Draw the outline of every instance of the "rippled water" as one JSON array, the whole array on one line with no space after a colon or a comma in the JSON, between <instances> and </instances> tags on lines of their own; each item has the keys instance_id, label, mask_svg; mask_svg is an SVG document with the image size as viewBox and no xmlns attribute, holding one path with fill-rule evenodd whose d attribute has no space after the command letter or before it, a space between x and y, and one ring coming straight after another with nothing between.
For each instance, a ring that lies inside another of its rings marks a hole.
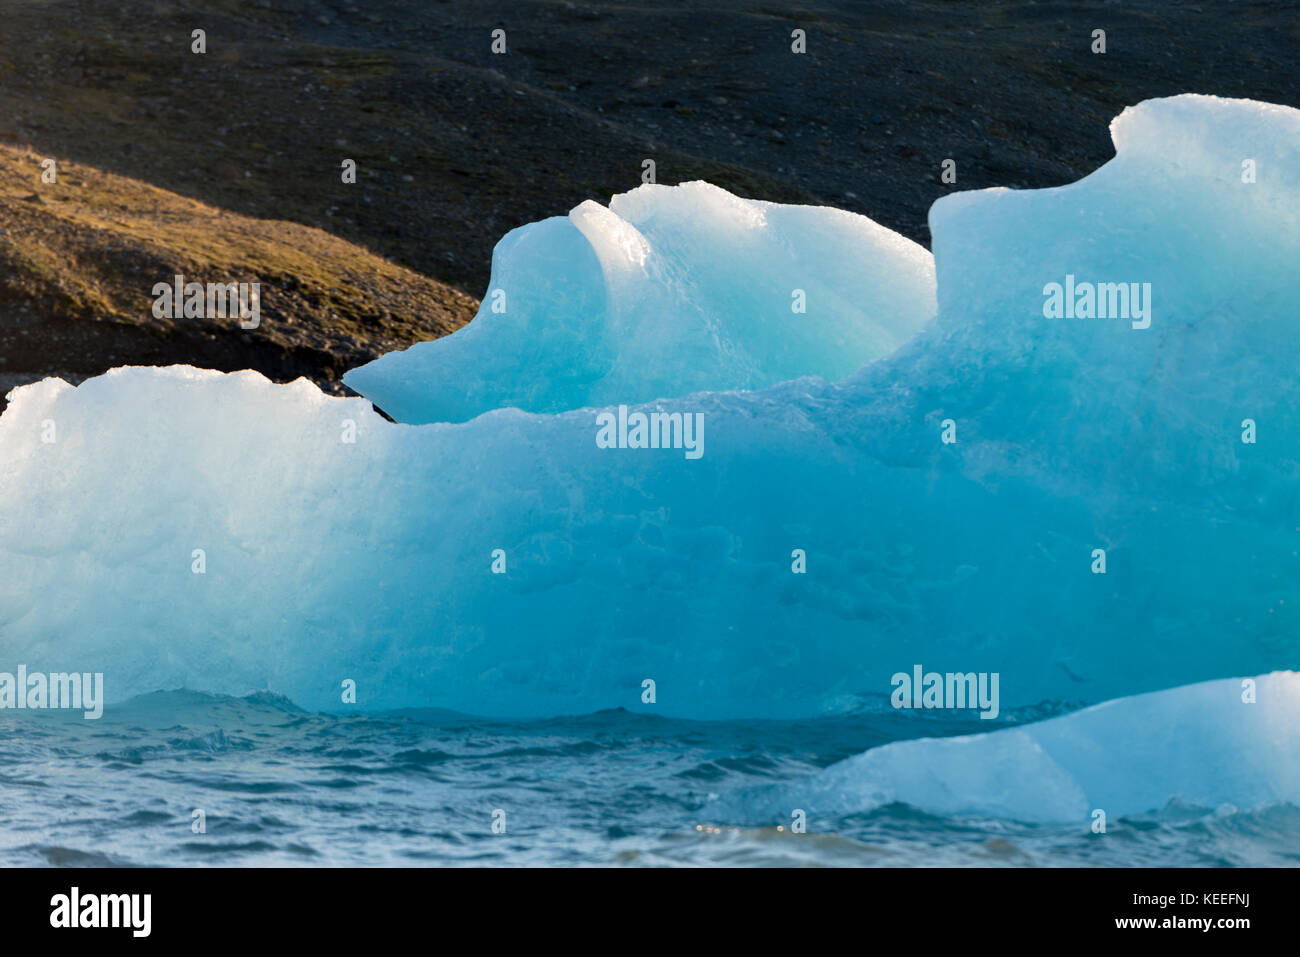
<instances>
[{"instance_id":1,"label":"rippled water","mask_svg":"<svg viewBox=\"0 0 1300 957\"><path fill-rule=\"evenodd\" d=\"M1003 821L938 818L899 805L834 820L810 820L807 834L712 819L710 798L733 789L790 780L888 740L989 730L986 722L881 711L805 722L693 722L618 711L543 721L496 721L428 711L365 716L304 713L286 700L262 694L240 699L171 691L138 698L87 722L77 713L0 711L0 862L9 865L618 865L1294 865L1300 861L1300 810L1290 807L1229 815L1170 809L1150 818L1114 822L1100 839L1083 828L1030 826ZM492 833L493 811L505 811L506 834ZM193 810L205 811L206 833L193 833Z\"/></svg>"}]
</instances>

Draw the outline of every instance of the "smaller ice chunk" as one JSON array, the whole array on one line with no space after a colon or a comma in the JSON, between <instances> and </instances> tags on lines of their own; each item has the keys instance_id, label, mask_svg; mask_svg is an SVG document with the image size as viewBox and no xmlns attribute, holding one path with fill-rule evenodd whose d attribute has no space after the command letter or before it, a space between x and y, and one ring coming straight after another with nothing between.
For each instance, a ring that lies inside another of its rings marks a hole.
<instances>
[{"instance_id":1,"label":"smaller ice chunk","mask_svg":"<svg viewBox=\"0 0 1300 957\"><path fill-rule=\"evenodd\" d=\"M406 423L461 422L498 407L552 414L584 407L644 402L702 391L754 389L809 375L837 380L895 349L936 315L934 263L929 251L863 216L831 208L782 205L739 198L711 184L696 182L673 186L646 185L613 198L608 208L587 200L568 214L513 230L495 247L491 283L476 319L453 335L388 355L348 373L343 381L398 420Z\"/></svg>"},{"instance_id":2,"label":"smaller ice chunk","mask_svg":"<svg viewBox=\"0 0 1300 957\"><path fill-rule=\"evenodd\" d=\"M792 808L803 808L810 817L865 812L896 801L938 815L1006 818L1028 823L1090 822L1096 810L1104 811L1108 820L1159 811L1171 804L1213 810L1227 805L1244 811L1285 803L1300 804L1300 673L1277 672L1250 679L1217 680L1114 700L1054 719L983 734L894 742L848 758L800 782L741 793L718 805L746 823L788 819Z\"/></svg>"}]
</instances>

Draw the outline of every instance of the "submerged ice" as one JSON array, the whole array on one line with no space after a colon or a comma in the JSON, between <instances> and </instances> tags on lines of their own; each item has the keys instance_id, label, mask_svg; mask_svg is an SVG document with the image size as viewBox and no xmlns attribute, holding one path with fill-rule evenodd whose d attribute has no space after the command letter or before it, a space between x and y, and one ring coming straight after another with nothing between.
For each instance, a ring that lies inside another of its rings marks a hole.
<instances>
[{"instance_id":1,"label":"submerged ice","mask_svg":"<svg viewBox=\"0 0 1300 957\"><path fill-rule=\"evenodd\" d=\"M896 801L936 815L1007 818L1029 823L1077 823L1081 829L1112 820L1168 810L1254 810L1285 803L1300 805L1300 673L1280 672L1247 679L1224 679L1109 701L1063 717L983 734L893 742L841 761L802 781L727 796L714 810L729 823L789 823L792 808L803 809L814 831L817 819L870 811Z\"/></svg>"},{"instance_id":2,"label":"submerged ice","mask_svg":"<svg viewBox=\"0 0 1300 957\"><path fill-rule=\"evenodd\" d=\"M955 193L931 209L939 315L899 346L926 310L923 262L904 241L825 211L753 206L712 189L640 190L586 213L609 228L553 220L510 235L494 263L509 306L448 339L375 364L355 385L393 415L432 425L389 424L362 399L327 398L307 382L277 387L256 374L122 368L74 388L54 379L16 390L0 422L0 633L5 658L48 670L103 671L108 701L169 686L237 693L267 687L311 708L340 708L340 684L356 681L358 707L439 706L482 714L545 715L623 706L693 717L814 715L889 694L891 675L914 668L999 674L1002 709L1050 700L1085 703L1219 677L1296 667L1300 504L1300 319L1300 111L1265 104L1192 96L1144 102L1113 122L1117 158L1080 182L1051 190ZM1114 318L1044 315L1045 286L1071 275L1091 283L1150 283L1149 326ZM692 459L673 445L672 415L702 417L704 453ZM627 405L626 441L599 443L600 417ZM659 442L634 435L630 416L657 414ZM790 313L790 288L808 290L808 315Z\"/></svg>"}]
</instances>

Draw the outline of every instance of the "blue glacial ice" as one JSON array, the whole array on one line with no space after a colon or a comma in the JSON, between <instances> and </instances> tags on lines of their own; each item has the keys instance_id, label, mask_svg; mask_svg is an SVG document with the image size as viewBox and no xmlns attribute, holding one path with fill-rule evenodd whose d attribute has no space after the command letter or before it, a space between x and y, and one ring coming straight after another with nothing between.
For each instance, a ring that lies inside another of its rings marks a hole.
<instances>
[{"instance_id":1,"label":"blue glacial ice","mask_svg":"<svg viewBox=\"0 0 1300 957\"><path fill-rule=\"evenodd\" d=\"M1027 823L1075 823L1090 829L1100 809L1108 820L1164 812L1255 810L1283 803L1300 804L1300 673L1278 672L1247 679L1224 679L1114 700L1053 719L983 734L892 742L844 760L802 780L725 795L712 809L728 823L790 823L793 809L803 810L812 831L821 820L873 810L896 801L935 815L1011 819Z\"/></svg>"},{"instance_id":2,"label":"blue glacial ice","mask_svg":"<svg viewBox=\"0 0 1300 957\"><path fill-rule=\"evenodd\" d=\"M572 212L513 230L495 247L490 288L474 321L450 336L387 355L346 375L344 382L401 422L463 421L489 410L510 407L548 414L591 406L644 402L706 390L757 389L808 374L837 380L898 347L936 315L933 257L926 249L864 217L847 211L745 200L705 182L673 186L646 185L614 197L607 208L588 200Z\"/></svg>"},{"instance_id":3,"label":"blue glacial ice","mask_svg":"<svg viewBox=\"0 0 1300 957\"><path fill-rule=\"evenodd\" d=\"M649 275L598 261L595 247L618 247L619 225L581 235L560 222L514 233L508 311L491 323L520 323L522 340L483 324L483 353L448 342L435 374L412 350L412 379L395 376L420 418L466 419L498 402L537 410L502 409L460 423L389 424L365 400L327 397L305 381L277 387L254 373L122 368L73 388L55 379L16 390L0 422L0 639L6 660L104 672L109 702L163 687L241 693L270 688L310 708L337 708L344 679L357 681L358 707L440 706L479 714L541 716L642 704L643 681L656 682L655 710L670 716L793 717L854 708L865 696L888 695L891 675L922 663L928 670L1000 672L1003 709L1045 701L1085 703L1232 675L1300 666L1300 110L1195 95L1145 102L1115 119L1116 158L1075 185L1025 192L987 189L940 199L930 213L938 281L938 316L894 349L838 380L856 362L836 366L809 338L783 354L775 324L798 341L810 316L883 351L924 304L895 324L875 303L894 301L875 264L899 261L904 289L924 286L922 261L898 240L831 211L764 211L765 230L751 247L731 219L715 227L698 211L733 207L715 191L647 190L619 198L612 213L671 265ZM579 401L703 416L703 456L690 459L680 448L599 448L597 419L608 408L555 412ZM1142 319L1045 316L1050 285L1150 284ZM661 338L639 302L693 304ZM782 301L749 325L731 324L727 304ZM543 304L562 275L568 303L552 317ZM359 385L400 418L379 376ZM790 313L789 287L808 290L808 314ZM553 339L533 327L568 323Z\"/></svg>"}]
</instances>

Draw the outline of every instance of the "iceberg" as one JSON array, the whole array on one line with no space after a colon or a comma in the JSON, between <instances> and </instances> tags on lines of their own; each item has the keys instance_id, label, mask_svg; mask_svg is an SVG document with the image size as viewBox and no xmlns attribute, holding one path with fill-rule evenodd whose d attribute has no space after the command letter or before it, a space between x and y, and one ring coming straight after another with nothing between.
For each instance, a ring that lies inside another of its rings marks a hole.
<instances>
[{"instance_id":1,"label":"iceberg","mask_svg":"<svg viewBox=\"0 0 1300 957\"><path fill-rule=\"evenodd\" d=\"M809 374L837 380L895 349L936 315L934 260L926 249L865 217L848 211L745 200L705 182L674 186L646 185L612 198L608 208L587 200L570 213L513 230L495 247L490 288L474 321L451 335L384 356L345 375L344 382L400 422L460 422L501 407L551 414L591 406L644 402L702 391L754 390Z\"/></svg>"},{"instance_id":2,"label":"iceberg","mask_svg":"<svg viewBox=\"0 0 1300 957\"><path fill-rule=\"evenodd\" d=\"M1279 672L1248 679L1224 679L1114 700L1065 716L982 734L892 742L839 762L802 781L727 795L714 808L732 823L789 822L793 808L804 810L814 831L817 819L867 812L896 801L935 815L981 818L1006 818L1026 823L1091 825L1101 810L1108 821L1166 811L1250 811L1287 803L1300 806L1300 673Z\"/></svg>"},{"instance_id":3,"label":"iceberg","mask_svg":"<svg viewBox=\"0 0 1300 957\"><path fill-rule=\"evenodd\" d=\"M236 694L267 688L312 709L340 708L340 683L356 681L358 708L435 706L488 715L537 716L625 707L696 718L808 716L856 708L918 662L943 672L998 672L1004 710L1048 701L1084 704L1217 678L1300 667L1300 379L1300 201L1300 110L1246 101L1183 95L1126 109L1111 126L1118 156L1082 181L1055 189L954 194L932 207L938 312L918 333L849 374L749 331L719 334L700 380L684 338L751 287L776 293L794 282L766 265L768 236L734 262L702 253L741 245L730 220L709 240L708 203L665 190L638 191L612 209L666 262L706 261L692 283L636 281L612 313L605 298L616 286L586 235L546 243L525 229L512 268L564 275L578 314L635 318L639 294L700 304L652 362L654 331L638 319L587 353L575 328L555 341L483 337L493 348L411 381L413 409L431 395L442 423L390 424L364 399L329 398L305 381L277 387L256 374L127 367L73 387L54 379L16 389L0 422L0 651L33 669L104 672L107 700L174 686ZM886 235L879 248L816 246L820 283L878 289L870 265L905 247ZM538 369L609 370L609 355L633 357L617 390L546 378ZM742 346L756 378L721 391L714 360ZM686 415L701 423L701 455L690 458L679 442ZM527 284L511 284L509 322L526 322ZM832 326L872 334L880 327L858 318ZM613 445L600 439L612 416L622 426ZM764 378L817 372L821 373L758 388ZM1074 309L1052 314L1068 287Z\"/></svg>"}]
</instances>

